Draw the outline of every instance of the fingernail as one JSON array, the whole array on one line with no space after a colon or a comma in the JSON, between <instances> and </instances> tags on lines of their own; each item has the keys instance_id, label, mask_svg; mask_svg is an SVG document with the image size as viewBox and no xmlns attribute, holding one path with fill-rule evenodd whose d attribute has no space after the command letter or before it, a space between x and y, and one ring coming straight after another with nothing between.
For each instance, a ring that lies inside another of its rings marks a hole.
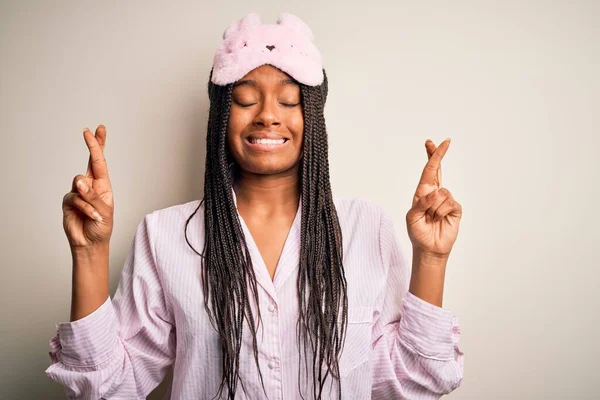
<instances>
[{"instance_id":1,"label":"fingernail","mask_svg":"<svg viewBox=\"0 0 600 400\"><path fill-rule=\"evenodd\" d=\"M89 187L88 186L84 181L85 180L81 179L77 182L77 185L83 193L87 193L89 191Z\"/></svg>"},{"instance_id":2,"label":"fingernail","mask_svg":"<svg viewBox=\"0 0 600 400\"><path fill-rule=\"evenodd\" d=\"M452 140L450 139L452 138L448 137L444 140L447 140L449 142Z\"/></svg>"},{"instance_id":3,"label":"fingernail","mask_svg":"<svg viewBox=\"0 0 600 400\"><path fill-rule=\"evenodd\" d=\"M100 222L103 220L102 218L97 211L94 211L92 214L95 219Z\"/></svg>"}]
</instances>

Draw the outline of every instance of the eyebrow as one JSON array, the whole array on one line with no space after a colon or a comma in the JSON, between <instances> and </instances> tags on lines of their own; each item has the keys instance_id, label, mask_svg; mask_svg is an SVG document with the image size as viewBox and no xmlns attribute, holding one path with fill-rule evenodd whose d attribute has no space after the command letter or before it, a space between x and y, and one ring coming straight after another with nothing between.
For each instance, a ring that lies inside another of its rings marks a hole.
<instances>
[{"instance_id":1,"label":"eyebrow","mask_svg":"<svg viewBox=\"0 0 600 400\"><path fill-rule=\"evenodd\" d=\"M256 87L258 86L255 80L242 80L241 81L237 81L233 86L234 88L239 86L243 86L246 85ZM282 85L291 84L296 85L298 84L295 80L287 78L286 78L279 80L278 84Z\"/></svg>"},{"instance_id":2,"label":"eyebrow","mask_svg":"<svg viewBox=\"0 0 600 400\"><path fill-rule=\"evenodd\" d=\"M298 83L298 82L292 79L286 78L288 79L283 79L279 81L279 84L285 85L286 84L290 84L297 85Z\"/></svg>"},{"instance_id":3,"label":"eyebrow","mask_svg":"<svg viewBox=\"0 0 600 400\"><path fill-rule=\"evenodd\" d=\"M247 85L256 87L257 85L255 81L251 80L241 80L243 81L238 81L234 83L233 87L235 88L235 87Z\"/></svg>"}]
</instances>

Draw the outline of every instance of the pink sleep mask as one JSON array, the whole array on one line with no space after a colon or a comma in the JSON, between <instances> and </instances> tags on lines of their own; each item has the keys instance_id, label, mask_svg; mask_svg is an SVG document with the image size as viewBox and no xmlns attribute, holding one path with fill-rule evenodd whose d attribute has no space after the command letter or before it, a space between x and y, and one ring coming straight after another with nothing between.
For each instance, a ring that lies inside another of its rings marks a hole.
<instances>
[{"instance_id":1,"label":"pink sleep mask","mask_svg":"<svg viewBox=\"0 0 600 400\"><path fill-rule=\"evenodd\" d=\"M276 24L261 24L259 17L256 13L251 13L246 16L226 29L223 35L223 41L218 49L214 59L211 82L217 85L224 85L235 82L257 67L267 64L274 66L285 72L299 82L309 86L316 86L322 84L324 76L321 55L313 41L313 34L310 28L299 18L293 14L283 13L279 16Z\"/></svg>"}]
</instances>

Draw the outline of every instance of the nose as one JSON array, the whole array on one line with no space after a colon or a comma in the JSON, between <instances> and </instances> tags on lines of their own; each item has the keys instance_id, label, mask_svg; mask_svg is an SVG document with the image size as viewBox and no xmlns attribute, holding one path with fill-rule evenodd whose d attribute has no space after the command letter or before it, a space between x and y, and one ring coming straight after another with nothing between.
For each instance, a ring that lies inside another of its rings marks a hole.
<instances>
[{"instance_id":1,"label":"nose","mask_svg":"<svg viewBox=\"0 0 600 400\"><path fill-rule=\"evenodd\" d=\"M253 124L258 127L263 127L280 126L281 122L276 112L276 106L272 103L276 103L276 99L265 98L265 101L262 102L262 106L259 112L253 120Z\"/></svg>"}]
</instances>

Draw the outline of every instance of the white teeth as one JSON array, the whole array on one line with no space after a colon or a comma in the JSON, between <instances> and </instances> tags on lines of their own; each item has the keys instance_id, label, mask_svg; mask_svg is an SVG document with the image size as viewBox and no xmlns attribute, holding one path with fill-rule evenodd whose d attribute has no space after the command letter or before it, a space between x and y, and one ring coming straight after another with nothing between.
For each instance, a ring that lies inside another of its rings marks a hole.
<instances>
[{"instance_id":1,"label":"white teeth","mask_svg":"<svg viewBox=\"0 0 600 400\"><path fill-rule=\"evenodd\" d=\"M285 141L285 139L276 139L278 140L272 139L259 139L251 138L250 141L251 143L256 144L283 144Z\"/></svg>"}]
</instances>

